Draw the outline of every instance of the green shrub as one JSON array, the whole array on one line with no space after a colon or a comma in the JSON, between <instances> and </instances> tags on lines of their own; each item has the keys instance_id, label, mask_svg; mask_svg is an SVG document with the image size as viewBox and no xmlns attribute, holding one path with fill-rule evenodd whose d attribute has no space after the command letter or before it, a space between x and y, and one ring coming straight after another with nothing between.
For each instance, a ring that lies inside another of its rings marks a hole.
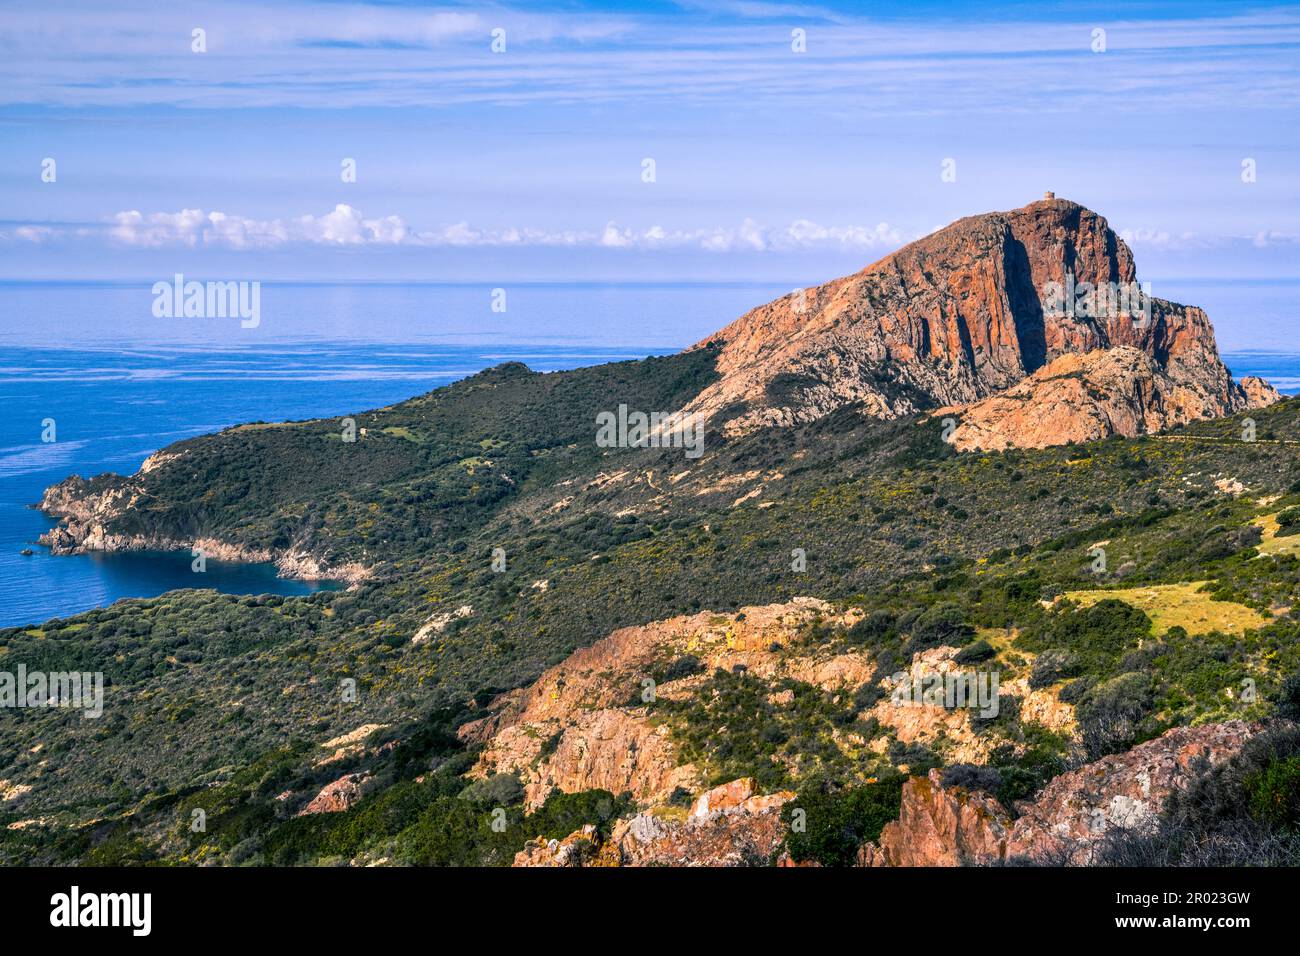
<instances>
[{"instance_id":1,"label":"green shrub","mask_svg":"<svg viewBox=\"0 0 1300 956\"><path fill-rule=\"evenodd\" d=\"M955 655L954 660L958 665L964 665L977 663L987 660L995 655L997 651L985 640L981 639L963 648Z\"/></svg>"},{"instance_id":2,"label":"green shrub","mask_svg":"<svg viewBox=\"0 0 1300 956\"><path fill-rule=\"evenodd\" d=\"M964 621L961 609L953 604L941 604L924 611L915 621L910 628L910 640L905 651L912 654L924 650L945 645L960 646L969 642L974 634L974 628Z\"/></svg>"},{"instance_id":3,"label":"green shrub","mask_svg":"<svg viewBox=\"0 0 1300 956\"><path fill-rule=\"evenodd\" d=\"M811 860L826 866L852 866L863 843L877 840L884 825L897 819L901 803L901 790L905 777L898 775L865 786L836 790L817 784L799 792L798 796L783 808L783 817L790 829L785 842L791 858L798 862Z\"/></svg>"},{"instance_id":4,"label":"green shrub","mask_svg":"<svg viewBox=\"0 0 1300 956\"><path fill-rule=\"evenodd\" d=\"M1150 676L1136 671L1119 675L1098 685L1088 692L1077 711L1084 746L1090 759L1095 760L1106 755L1126 750L1137 741L1140 723L1150 710L1152 699Z\"/></svg>"},{"instance_id":5,"label":"green shrub","mask_svg":"<svg viewBox=\"0 0 1300 956\"><path fill-rule=\"evenodd\" d=\"M888 639L897 635L895 615L891 611L878 609L871 612L846 631L846 639L852 644L871 647L878 646Z\"/></svg>"},{"instance_id":6,"label":"green shrub","mask_svg":"<svg viewBox=\"0 0 1300 956\"><path fill-rule=\"evenodd\" d=\"M954 764L944 769L942 779L944 787L959 787L972 791L981 791L995 794L1003 785L1003 775L997 768L970 764Z\"/></svg>"},{"instance_id":7,"label":"green shrub","mask_svg":"<svg viewBox=\"0 0 1300 956\"><path fill-rule=\"evenodd\" d=\"M1300 755L1273 761L1260 770L1246 776L1243 785L1252 816L1259 822L1273 828L1290 831L1300 830Z\"/></svg>"},{"instance_id":8,"label":"green shrub","mask_svg":"<svg viewBox=\"0 0 1300 956\"><path fill-rule=\"evenodd\" d=\"M513 806L521 802L523 797L523 787L517 778L510 774L499 773L491 776L473 781L460 794L461 799L476 803L497 806Z\"/></svg>"},{"instance_id":9,"label":"green shrub","mask_svg":"<svg viewBox=\"0 0 1300 956\"><path fill-rule=\"evenodd\" d=\"M1300 722L1300 671L1290 675L1284 679L1281 685L1276 710L1277 716L1293 721Z\"/></svg>"},{"instance_id":10,"label":"green shrub","mask_svg":"<svg viewBox=\"0 0 1300 956\"><path fill-rule=\"evenodd\" d=\"M1029 686L1035 690L1052 685L1065 678L1077 675L1080 664L1077 656L1069 651L1058 648L1049 648L1038 655L1034 662L1029 679Z\"/></svg>"},{"instance_id":11,"label":"green shrub","mask_svg":"<svg viewBox=\"0 0 1300 956\"><path fill-rule=\"evenodd\" d=\"M660 683L666 683L694 675L703 671L704 667L699 658L693 655L687 654L674 659L663 672Z\"/></svg>"}]
</instances>

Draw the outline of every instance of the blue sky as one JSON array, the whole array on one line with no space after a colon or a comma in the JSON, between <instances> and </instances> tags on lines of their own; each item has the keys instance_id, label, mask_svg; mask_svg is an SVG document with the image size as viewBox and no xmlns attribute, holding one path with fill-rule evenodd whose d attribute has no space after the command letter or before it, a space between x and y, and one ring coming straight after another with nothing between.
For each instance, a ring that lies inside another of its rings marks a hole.
<instances>
[{"instance_id":1,"label":"blue sky","mask_svg":"<svg viewBox=\"0 0 1300 956\"><path fill-rule=\"evenodd\" d=\"M613 279L821 281L853 270L962 215L1023 205L1048 189L1096 209L1130 240L1143 276L1279 278L1300 276L1300 9L1293 5L1135 3L1125 6L1081 2L804 4L779 2L533 3L518 6L294 0L272 5L13 0L0 9L0 278L156 278L178 272L209 277L428 279L501 281ZM341 179L343 159L356 159L356 182ZM191 51L193 29L205 30L206 52ZM55 159L55 182L41 181L46 158ZM505 52L490 49L496 29L505 30ZM645 159L654 159L655 182L642 181ZM1241 181L1245 160L1254 160L1255 182ZM946 159L955 161L955 182L940 176ZM793 50L795 30L803 31L807 50Z\"/></svg>"}]
</instances>

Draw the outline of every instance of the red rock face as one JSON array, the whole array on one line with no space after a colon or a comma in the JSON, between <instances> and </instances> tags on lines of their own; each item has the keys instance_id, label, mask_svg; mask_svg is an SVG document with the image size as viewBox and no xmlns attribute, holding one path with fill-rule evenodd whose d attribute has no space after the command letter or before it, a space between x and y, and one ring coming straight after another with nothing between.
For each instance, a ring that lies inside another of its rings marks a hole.
<instances>
[{"instance_id":1,"label":"red rock face","mask_svg":"<svg viewBox=\"0 0 1300 956\"><path fill-rule=\"evenodd\" d=\"M1235 756L1258 728L1238 720L1224 723L1171 729L1158 739L1142 744L1125 753L1112 755L1053 779L1030 803L1019 805L1021 815L1016 821L1006 849L1007 858L1022 857L1071 865L1089 865L1099 841L1116 828L1139 832L1153 828L1166 799L1174 790L1184 788L1200 773Z\"/></svg>"},{"instance_id":2,"label":"red rock face","mask_svg":"<svg viewBox=\"0 0 1300 956\"><path fill-rule=\"evenodd\" d=\"M1130 346L1144 353L1173 383L1187 385L1207 397L1198 417L1227 414L1248 406L1248 399L1220 361L1209 321L1202 310L1156 299L1125 303L1117 295L1137 281L1133 254L1102 217L1071 201L1047 198L1014 211L967 217L878 261L857 274L787 296L753 310L705 341L720 343L719 380L685 409L713 416L728 408L722 428L730 432L812 420L850 403L861 402L869 415L891 418L941 406L964 406L1004 391L1062 356ZM1085 283L1117 294L1116 302L1094 295L1090 310L1077 304ZM739 401L746 406L738 415L730 410Z\"/></svg>"},{"instance_id":3,"label":"red rock face","mask_svg":"<svg viewBox=\"0 0 1300 956\"><path fill-rule=\"evenodd\" d=\"M666 724L652 720L640 697L655 661L687 653L697 656L705 672L742 665L752 674L765 677L788 676L830 690L859 686L875 672L872 657L861 653L778 654L770 649L773 642L785 642L813 620L836 621L848 626L858 619L851 613L840 615L819 599L796 598L788 603L748 607L729 615L702 612L620 629L545 671L534 684L504 694L490 704L492 713L459 728L460 737L484 747L472 776L509 773L522 779L529 810L541 806L553 791L574 792L600 788L616 793L630 792L638 801L663 802L679 787L698 792L701 783L697 767L680 759ZM704 794L696 815L707 816L714 811L744 804L756 810L766 798L753 795L753 781L746 778ZM690 693L695 685L690 677L657 688L664 697Z\"/></svg>"},{"instance_id":4,"label":"red rock face","mask_svg":"<svg viewBox=\"0 0 1300 956\"><path fill-rule=\"evenodd\" d=\"M535 839L515 856L514 867L602 866L702 866L721 867L769 865L779 860L786 830L780 810L795 794L786 791L764 796L752 795L752 781L745 778L709 791L720 805L691 814L685 822L646 812L618 821L606 842L597 845L593 827L588 826L562 840Z\"/></svg>"},{"instance_id":5,"label":"red rock face","mask_svg":"<svg viewBox=\"0 0 1300 956\"><path fill-rule=\"evenodd\" d=\"M1081 443L1118 435L1132 437L1215 415L1221 404L1221 395L1191 382L1177 382L1148 355L1130 345L1087 353L1063 355L1003 392L961 408L941 410L936 415L951 415L959 423L948 439L959 450L1000 450L1010 447L1044 447L1070 442Z\"/></svg>"},{"instance_id":6,"label":"red rock face","mask_svg":"<svg viewBox=\"0 0 1300 956\"><path fill-rule=\"evenodd\" d=\"M310 803L299 812L299 816L323 813L341 812L347 810L361 798L367 778L365 774L355 773L345 775L325 786Z\"/></svg>"},{"instance_id":7,"label":"red rock face","mask_svg":"<svg viewBox=\"0 0 1300 956\"><path fill-rule=\"evenodd\" d=\"M1174 729L1123 754L1109 756L1053 779L1033 800L1017 804L1020 815L1015 819L990 796L942 785L939 771L909 780L904 786L899 820L885 826L877 843L864 846L857 855L859 864L869 866L940 866L983 865L1018 859L1049 865L1089 865L1100 842L1117 829L1140 832L1153 828L1166 800L1177 789L1184 788L1200 773L1235 756L1257 728L1240 721Z\"/></svg>"},{"instance_id":8,"label":"red rock face","mask_svg":"<svg viewBox=\"0 0 1300 956\"><path fill-rule=\"evenodd\" d=\"M858 853L858 864L864 866L939 866L984 865L1002 860L1005 856L1012 823L1010 816L992 797L955 788L942 788L940 771L935 770L926 777L915 777L905 783L899 821L885 825L878 843L865 845Z\"/></svg>"}]
</instances>

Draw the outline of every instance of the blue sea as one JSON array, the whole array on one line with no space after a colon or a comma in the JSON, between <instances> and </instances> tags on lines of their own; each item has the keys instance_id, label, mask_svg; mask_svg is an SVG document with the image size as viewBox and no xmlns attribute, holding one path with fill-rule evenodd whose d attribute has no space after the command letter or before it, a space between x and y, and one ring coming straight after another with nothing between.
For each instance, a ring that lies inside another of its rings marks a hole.
<instances>
[{"instance_id":1,"label":"blue sea","mask_svg":"<svg viewBox=\"0 0 1300 956\"><path fill-rule=\"evenodd\" d=\"M71 474L132 473L149 454L172 442L239 423L329 416L391 404L505 361L520 361L542 372L675 351L714 332L748 309L790 291L793 282L717 284L540 284L509 287L504 312L493 312L493 289L485 284L262 284L260 326L244 330L237 319L158 319L152 315L151 283L7 283L0 285L0 626L31 624L131 598L199 585L231 593L301 594L332 584L281 579L271 566L209 563L201 577L190 570L190 555L149 553L55 557L32 542L53 523L31 507L48 487ZM1300 350L1294 306L1298 283L1170 283L1159 284L1162 296L1206 306L1233 374L1262 374L1284 391L1300 391ZM54 420L56 441L41 441L45 420Z\"/></svg>"}]
</instances>

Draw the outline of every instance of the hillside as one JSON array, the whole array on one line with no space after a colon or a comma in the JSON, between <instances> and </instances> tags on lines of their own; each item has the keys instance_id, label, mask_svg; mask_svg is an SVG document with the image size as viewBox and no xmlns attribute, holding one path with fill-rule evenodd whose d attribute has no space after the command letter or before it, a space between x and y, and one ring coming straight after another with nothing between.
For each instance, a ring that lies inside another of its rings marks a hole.
<instances>
[{"instance_id":1,"label":"hillside","mask_svg":"<svg viewBox=\"0 0 1300 956\"><path fill-rule=\"evenodd\" d=\"M508 864L513 863L899 863L911 824L979 812L1005 830L952 829L1002 862L1010 845L1040 849L1017 820L1059 822L1084 767L1104 770L1122 797L1147 764L1173 765L1140 817L1156 827L1168 795L1198 786L1209 765L1275 768L1294 758L1269 721L1300 715L1300 534L1300 401L1231 382L1201 311L1164 302L1144 329L1127 320L1035 323L1024 304L1059 266L1118 281L1134 275L1131 256L1095 213L1055 200L961 221L852 277L820 287L796 322L783 300L752 312L702 346L673 356L543 375L509 364L388 408L343 419L242 426L163 448L134 476L73 477L47 492L44 507L65 520L48 538L55 551L204 545L276 560L288 571L347 575L350 589L295 599L186 590L0 632L6 669L103 671L108 685L104 717L31 709L0 711L0 860L7 862ZM598 447L595 416L619 406L708 414L702 457L665 447ZM997 670L996 714L895 706L898 677ZM1246 809L1261 783L1245 771L1221 782ZM1293 820L1251 818L1240 824L1285 834ZM932 860L954 861L952 845L930 841Z\"/></svg>"},{"instance_id":2,"label":"hillside","mask_svg":"<svg viewBox=\"0 0 1300 956\"><path fill-rule=\"evenodd\" d=\"M1032 634L1055 616L1038 604L1044 594L1211 580L1204 599L1255 610L1260 626L1243 631L1169 634L1137 666L1152 673L1130 741L1185 723L1268 716L1296 666L1296 556L1274 532L1254 543L1249 528L1300 503L1297 402L1290 400L1260 414L1260 442L1239 442L1235 420L1207 423L1170 436L1101 442L1087 447L955 457L931 427L830 422L784 436L804 450L806 469L775 479L760 467L764 442L737 443L727 471L752 462L756 478L700 496L713 476L698 477L688 511L665 507L645 479L579 489L565 509L552 510L558 490L510 508L483 536L351 591L296 599L234 597L183 591L0 635L8 662L106 671L111 705L100 722L62 713L6 714L5 786L29 788L5 806L9 822L45 821L4 832L9 859L273 859L291 862L385 845L410 827L509 809L510 831L433 849L401 851L410 862L507 861L535 831L562 838L618 794L588 798L589 808L554 825L522 822L528 783L496 781L483 806L461 796L483 740L455 737L501 690L529 684L543 669L616 629L684 613L736 615L742 607L814 596L838 606L781 642L796 668L746 675L728 694L814 694L771 733L792 753L823 753L810 743L864 718L801 677L803 656L868 655L873 677L844 690L871 712L891 640L906 648L923 617L964 642L989 630ZM776 777L761 772L769 745L710 756L720 742L736 749L704 698L667 724L696 786L755 774L765 788L848 787L897 764L914 773L954 758L941 740L918 736L864 762L839 746ZM1063 669L1084 688L1120 676L1151 626L1140 609L1120 642ZM328 784L353 773L366 780L365 799L343 815L313 815L309 840L291 816ZM1070 743L1042 738L1001 768L1023 767L1021 793L1068 766ZM221 825L177 842L183 807L204 806ZM1260 694L1248 708L1223 695L1249 676ZM495 576L486 544L505 541L510 569ZM686 650L700 660L697 681L719 692L711 658ZM854 609L878 623L854 635L839 622ZM354 677L361 691L356 704L339 703L338 681ZM1094 574L1091 545L1106 540L1110 572ZM635 699L642 675L633 671L617 690ZM790 550L806 547L807 571L791 571ZM1042 646L1007 647L1008 666ZM581 789L614 778L566 778ZM1030 733L1013 722L993 739ZM321 745L360 730L352 744ZM761 481L763 494L734 504ZM635 503L644 513L613 517Z\"/></svg>"}]
</instances>

